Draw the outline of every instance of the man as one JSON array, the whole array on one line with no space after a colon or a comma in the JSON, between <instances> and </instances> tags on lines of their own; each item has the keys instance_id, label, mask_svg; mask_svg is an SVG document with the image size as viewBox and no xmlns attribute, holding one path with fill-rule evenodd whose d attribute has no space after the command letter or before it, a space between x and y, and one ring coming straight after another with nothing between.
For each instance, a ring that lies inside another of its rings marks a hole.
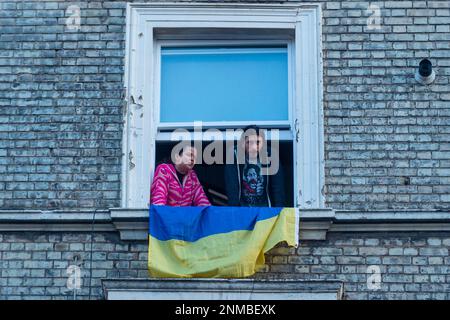
<instances>
[{"instance_id":1,"label":"man","mask_svg":"<svg viewBox=\"0 0 450 320\"><path fill-rule=\"evenodd\" d=\"M264 131L256 126L249 126L245 128L236 148L234 148L234 163L225 165L225 186L228 199L228 205L233 206L264 207L285 207L285 196L283 170L279 161L278 154L274 155L267 154L263 152L263 148L266 143L265 138ZM278 167L273 174L267 168L268 164L267 161L270 156L272 160L278 161ZM239 157L240 151L245 157ZM277 156L274 160L273 156Z\"/></svg>"}]
</instances>

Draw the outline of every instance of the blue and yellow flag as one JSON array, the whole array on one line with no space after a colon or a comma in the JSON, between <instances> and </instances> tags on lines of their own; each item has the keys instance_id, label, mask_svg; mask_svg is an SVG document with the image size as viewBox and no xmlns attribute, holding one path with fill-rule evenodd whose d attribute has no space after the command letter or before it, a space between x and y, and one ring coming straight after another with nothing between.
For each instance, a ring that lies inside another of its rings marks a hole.
<instances>
[{"instance_id":1,"label":"blue and yellow flag","mask_svg":"<svg viewBox=\"0 0 450 320\"><path fill-rule=\"evenodd\" d=\"M281 241L286 241L288 245L297 246L298 242L298 211L294 208L244 207L183 207L155 206L151 205L149 219L149 245L148 266L151 277L179 277L240 278L252 275L265 264L264 254Z\"/></svg>"}]
</instances>

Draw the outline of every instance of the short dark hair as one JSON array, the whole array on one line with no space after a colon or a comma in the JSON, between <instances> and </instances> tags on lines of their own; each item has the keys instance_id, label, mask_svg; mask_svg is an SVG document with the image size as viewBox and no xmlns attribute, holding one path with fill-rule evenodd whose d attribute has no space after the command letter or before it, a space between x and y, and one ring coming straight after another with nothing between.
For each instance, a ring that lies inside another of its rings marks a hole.
<instances>
[{"instance_id":1,"label":"short dark hair","mask_svg":"<svg viewBox=\"0 0 450 320\"><path fill-rule=\"evenodd\" d=\"M178 155L181 156L187 148L195 148L194 142L189 140L179 142L179 144L183 147L178 151Z\"/></svg>"},{"instance_id":2,"label":"short dark hair","mask_svg":"<svg viewBox=\"0 0 450 320\"><path fill-rule=\"evenodd\" d=\"M256 125L248 125L243 129L243 133L241 138L244 138L249 136L249 135L248 131L255 132L257 136L261 137L264 139L265 139L264 130Z\"/></svg>"},{"instance_id":3,"label":"short dark hair","mask_svg":"<svg viewBox=\"0 0 450 320\"><path fill-rule=\"evenodd\" d=\"M193 141L186 140L186 141L177 142L182 146L178 151L178 155L181 156L187 147L190 147L195 148L195 145ZM174 164L172 160L170 155L168 156L164 156L161 160L156 163L156 165L163 164ZM176 143L175 145L177 145Z\"/></svg>"}]
</instances>

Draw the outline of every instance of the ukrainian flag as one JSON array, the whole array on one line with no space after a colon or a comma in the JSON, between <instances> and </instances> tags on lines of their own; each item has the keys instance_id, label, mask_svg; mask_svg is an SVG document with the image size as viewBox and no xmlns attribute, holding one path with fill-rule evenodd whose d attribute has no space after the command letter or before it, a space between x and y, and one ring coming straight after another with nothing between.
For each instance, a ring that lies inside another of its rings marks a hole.
<instances>
[{"instance_id":1,"label":"ukrainian flag","mask_svg":"<svg viewBox=\"0 0 450 320\"><path fill-rule=\"evenodd\" d=\"M218 207L214 206L200 207L182 207L156 206L152 205L149 210L149 244L148 267L151 276L171 278L177 277L240 278L252 275L265 264L264 254L281 241L286 241L288 245L297 246L298 242L298 210L294 208L242 207Z\"/></svg>"}]
</instances>

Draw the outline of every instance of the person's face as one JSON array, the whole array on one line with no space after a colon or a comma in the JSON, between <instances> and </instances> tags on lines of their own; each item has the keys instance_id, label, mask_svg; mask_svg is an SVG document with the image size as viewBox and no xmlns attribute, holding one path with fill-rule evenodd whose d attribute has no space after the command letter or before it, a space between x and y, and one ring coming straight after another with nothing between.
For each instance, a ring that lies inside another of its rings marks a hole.
<instances>
[{"instance_id":1,"label":"person's face","mask_svg":"<svg viewBox=\"0 0 450 320\"><path fill-rule=\"evenodd\" d=\"M249 136L245 138L245 151L247 156L251 159L256 159L263 146L263 139L261 136L255 135L249 135Z\"/></svg>"},{"instance_id":2,"label":"person's face","mask_svg":"<svg viewBox=\"0 0 450 320\"><path fill-rule=\"evenodd\" d=\"M258 177L256 172L255 169L250 169L247 174L247 181L251 187L251 188L255 189L257 184L257 179Z\"/></svg>"},{"instance_id":3,"label":"person's face","mask_svg":"<svg viewBox=\"0 0 450 320\"><path fill-rule=\"evenodd\" d=\"M249 182L253 181L251 180L256 181L257 177L256 171L253 169L251 169L248 171L247 178Z\"/></svg>"},{"instance_id":4,"label":"person's face","mask_svg":"<svg viewBox=\"0 0 450 320\"><path fill-rule=\"evenodd\" d=\"M182 156L177 155L177 164L179 164L179 167L185 171L190 170L194 167L197 155L197 152L195 148L191 147L186 147L183 151L181 155Z\"/></svg>"}]
</instances>

